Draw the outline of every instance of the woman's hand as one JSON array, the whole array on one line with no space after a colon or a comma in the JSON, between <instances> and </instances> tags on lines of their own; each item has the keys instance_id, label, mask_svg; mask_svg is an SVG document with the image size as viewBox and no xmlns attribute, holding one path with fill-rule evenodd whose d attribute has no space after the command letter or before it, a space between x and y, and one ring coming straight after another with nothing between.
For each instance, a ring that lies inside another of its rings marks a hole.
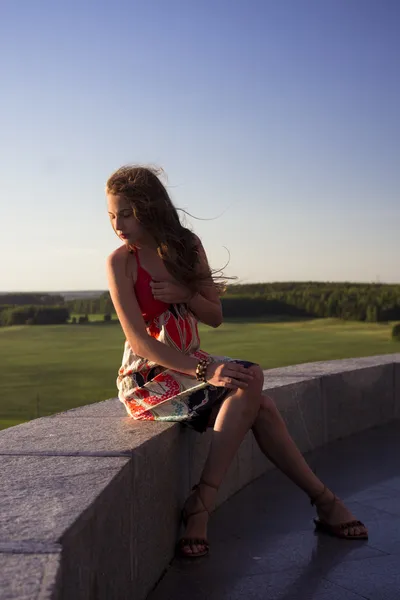
<instances>
[{"instance_id":1,"label":"woman's hand","mask_svg":"<svg viewBox=\"0 0 400 600\"><path fill-rule=\"evenodd\" d=\"M187 303L191 299L192 295L191 291L187 288L179 284L177 284L167 281L161 282L157 281L151 281L150 284L155 299L162 301L168 304L175 303Z\"/></svg>"},{"instance_id":2,"label":"woman's hand","mask_svg":"<svg viewBox=\"0 0 400 600\"><path fill-rule=\"evenodd\" d=\"M253 381L254 377L253 373L246 367L238 363L230 361L226 362L222 361L216 361L208 364L206 372L206 381L214 386L230 388L231 389L246 389L251 381Z\"/></svg>"}]
</instances>

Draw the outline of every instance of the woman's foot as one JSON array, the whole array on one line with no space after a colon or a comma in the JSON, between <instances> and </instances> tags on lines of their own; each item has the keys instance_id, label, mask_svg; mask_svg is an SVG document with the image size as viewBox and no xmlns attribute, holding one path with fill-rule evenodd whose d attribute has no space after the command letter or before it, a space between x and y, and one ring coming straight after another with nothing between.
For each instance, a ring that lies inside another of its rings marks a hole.
<instances>
[{"instance_id":1,"label":"woman's foot","mask_svg":"<svg viewBox=\"0 0 400 600\"><path fill-rule=\"evenodd\" d=\"M192 558L199 556L203 556L208 553L207 530L208 521L211 511L214 506L217 488L202 481L194 487L192 492L186 501L182 512L182 516L185 527L184 535L178 543L180 555Z\"/></svg>"},{"instance_id":2,"label":"woman's foot","mask_svg":"<svg viewBox=\"0 0 400 600\"><path fill-rule=\"evenodd\" d=\"M315 505L319 519L315 521L317 528L338 537L350 539L368 539L368 531L364 524L356 519L355 517L339 498L325 486L323 490L318 496L311 500L311 504Z\"/></svg>"}]
</instances>

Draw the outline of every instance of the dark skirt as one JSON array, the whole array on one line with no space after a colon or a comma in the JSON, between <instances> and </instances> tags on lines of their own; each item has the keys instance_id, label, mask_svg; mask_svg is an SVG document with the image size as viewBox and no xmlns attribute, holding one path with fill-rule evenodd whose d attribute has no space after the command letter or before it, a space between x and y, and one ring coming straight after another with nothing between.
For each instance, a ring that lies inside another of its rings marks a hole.
<instances>
[{"instance_id":1,"label":"dark skirt","mask_svg":"<svg viewBox=\"0 0 400 600\"><path fill-rule=\"evenodd\" d=\"M203 404L201 403L205 396L205 388L193 392L187 399L188 406L193 409L191 416L184 421L181 421L182 424L195 430L200 433L202 433L206 431L213 409L217 406L221 406L226 397L232 392L232 388L219 387L209 384L207 387L207 403ZM252 362L243 360L236 360L232 361L240 364L248 368L257 364Z\"/></svg>"}]
</instances>

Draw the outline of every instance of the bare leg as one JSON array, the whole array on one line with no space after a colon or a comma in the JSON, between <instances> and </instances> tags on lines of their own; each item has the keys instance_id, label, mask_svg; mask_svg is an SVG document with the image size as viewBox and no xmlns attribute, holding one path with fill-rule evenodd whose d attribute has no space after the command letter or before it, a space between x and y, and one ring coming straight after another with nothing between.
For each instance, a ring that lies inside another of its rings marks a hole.
<instances>
[{"instance_id":1,"label":"bare leg","mask_svg":"<svg viewBox=\"0 0 400 600\"><path fill-rule=\"evenodd\" d=\"M251 367L256 376L254 381L247 390L238 390L227 397L216 417L211 447L201 478L218 488L226 472L247 431L252 428L256 440L264 454L297 485L312 498L319 495L324 490L324 485L310 468L291 437L281 416L272 399L262 394L263 375L260 367ZM339 499L335 504L329 503L334 494L327 489L320 497L316 508L320 518L332 524L355 520L352 514ZM190 518L184 537L206 537L207 531L208 514L204 512ZM207 508L211 509L217 492L212 488L201 485L201 496ZM203 508L201 502L197 499L187 506L189 512ZM185 551L196 553L202 550L202 546L186 546ZM366 528L349 528L349 535L361 534Z\"/></svg>"},{"instance_id":2,"label":"bare leg","mask_svg":"<svg viewBox=\"0 0 400 600\"><path fill-rule=\"evenodd\" d=\"M262 382L258 378L249 384L247 389L238 389L229 394L224 401L216 417L210 450L200 479L218 488L222 481L243 439L253 424L259 412L261 399ZM203 512L189 518L184 537L193 538L199 537L203 538L207 537L208 512ZM217 491L216 489L200 484L200 493L204 503L210 511L213 508ZM204 508L195 492L189 498L186 504L188 513ZM205 547L198 545L184 547L184 553L197 553L202 551Z\"/></svg>"},{"instance_id":3,"label":"bare leg","mask_svg":"<svg viewBox=\"0 0 400 600\"><path fill-rule=\"evenodd\" d=\"M253 425L252 429L256 440L261 450L269 459L274 464L297 485L306 493L311 497L317 496L323 489L324 485L314 473L309 466L288 432L286 425L272 399L263 395L259 413Z\"/></svg>"},{"instance_id":4,"label":"bare leg","mask_svg":"<svg viewBox=\"0 0 400 600\"><path fill-rule=\"evenodd\" d=\"M281 416L272 399L267 396L263 395L259 413L252 427L255 438L261 450L270 460L311 498L318 496L324 489L324 484L315 476L291 437ZM327 488L317 504L317 510L319 517L331 524L356 520L354 516L339 499L336 503L328 502L335 496ZM366 528L356 527L348 529L348 534L357 535L366 532Z\"/></svg>"}]
</instances>

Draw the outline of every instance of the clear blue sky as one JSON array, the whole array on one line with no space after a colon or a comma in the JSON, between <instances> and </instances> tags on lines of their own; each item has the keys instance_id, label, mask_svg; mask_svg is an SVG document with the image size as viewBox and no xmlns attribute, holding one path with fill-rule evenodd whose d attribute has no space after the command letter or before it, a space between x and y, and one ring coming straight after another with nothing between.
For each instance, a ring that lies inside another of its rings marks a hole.
<instances>
[{"instance_id":1,"label":"clear blue sky","mask_svg":"<svg viewBox=\"0 0 400 600\"><path fill-rule=\"evenodd\" d=\"M103 187L109 174L122 164L135 162L159 164L167 171L171 195L176 205L211 221L189 221L201 238L213 267L223 266L231 253L227 275L237 275L240 281L329 280L400 282L400 115L400 3L396 0L107 0L2 0L0 9L1 115L0 169L2 190L0 208L0 291L105 289L105 257L120 243L109 227Z\"/></svg>"}]
</instances>

